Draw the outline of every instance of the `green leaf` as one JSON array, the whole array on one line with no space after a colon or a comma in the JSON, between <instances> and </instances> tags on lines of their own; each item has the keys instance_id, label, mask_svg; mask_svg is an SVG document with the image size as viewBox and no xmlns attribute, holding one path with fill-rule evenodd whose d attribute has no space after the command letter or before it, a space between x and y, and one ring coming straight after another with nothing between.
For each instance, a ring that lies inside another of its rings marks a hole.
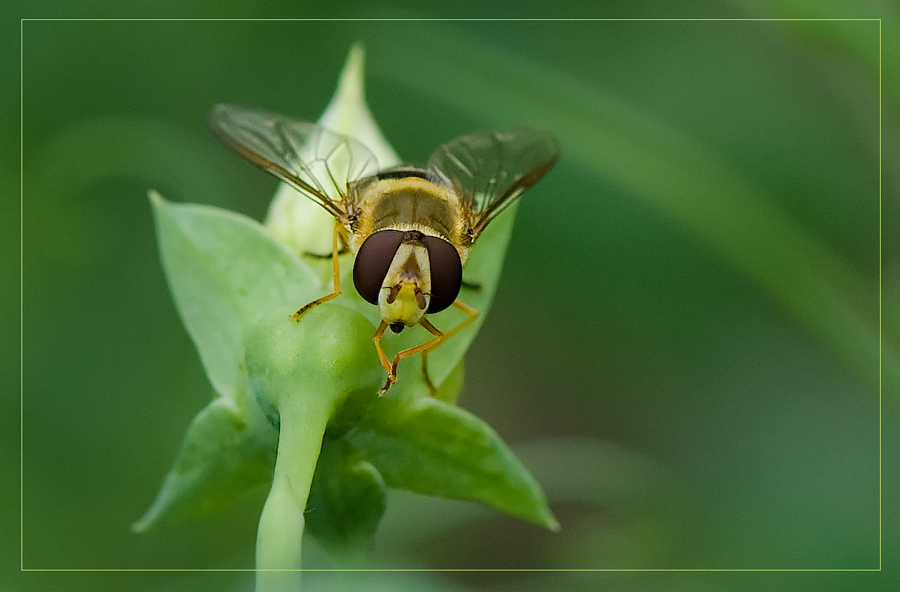
<instances>
[{"instance_id":1,"label":"green leaf","mask_svg":"<svg viewBox=\"0 0 900 592\"><path fill-rule=\"evenodd\" d=\"M250 415L250 419L227 398L218 397L194 418L175 461L151 507L132 527L134 531L141 532L160 525L183 522L216 512L250 490L271 480L278 434L258 413Z\"/></svg>"},{"instance_id":2,"label":"green leaf","mask_svg":"<svg viewBox=\"0 0 900 592\"><path fill-rule=\"evenodd\" d=\"M368 413L354 430L347 434L346 439L359 455L371 462L381 473L388 487L410 490L422 494L480 502L554 530L559 526L548 508L543 493L528 471L509 449L496 432L475 416L455 406L433 398L420 398L410 402L389 394L371 406Z\"/></svg>"},{"instance_id":3,"label":"green leaf","mask_svg":"<svg viewBox=\"0 0 900 592\"><path fill-rule=\"evenodd\" d=\"M264 312L283 307L285 314L313 298L319 283L303 264L267 236L258 223L234 213L206 206L171 204L151 192L162 261L178 310L199 352L211 382L221 396L209 404L191 423L180 451L151 508L133 527L139 531L164 523L173 523L203 516L224 507L253 488L271 480L278 435L246 393L246 376L243 370L244 338Z\"/></svg>"},{"instance_id":4,"label":"green leaf","mask_svg":"<svg viewBox=\"0 0 900 592\"><path fill-rule=\"evenodd\" d=\"M219 394L235 401L240 382L244 337L266 311L284 309L287 314L321 295L322 284L305 264L267 236L261 225L251 219L233 212L207 206L169 203L151 192L162 262L177 307L185 326L196 346L211 382Z\"/></svg>"},{"instance_id":5,"label":"green leaf","mask_svg":"<svg viewBox=\"0 0 900 592\"><path fill-rule=\"evenodd\" d=\"M361 459L343 442L326 439L315 472L306 509L306 525L309 532L345 567L361 567L370 550L377 527L385 510L386 500L386 488L383 478L373 465Z\"/></svg>"}]
</instances>

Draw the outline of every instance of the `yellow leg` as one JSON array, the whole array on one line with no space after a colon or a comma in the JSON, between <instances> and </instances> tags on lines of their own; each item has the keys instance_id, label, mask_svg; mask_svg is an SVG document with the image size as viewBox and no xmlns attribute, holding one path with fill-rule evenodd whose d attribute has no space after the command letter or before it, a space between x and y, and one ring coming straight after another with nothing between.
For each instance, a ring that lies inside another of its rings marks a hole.
<instances>
[{"instance_id":1,"label":"yellow leg","mask_svg":"<svg viewBox=\"0 0 900 592\"><path fill-rule=\"evenodd\" d=\"M380 342L386 329L387 329L388 325L385 321L382 321L377 329L373 339L377 353L382 364L385 369L390 375L391 371L391 365L380 345Z\"/></svg>"},{"instance_id":2,"label":"yellow leg","mask_svg":"<svg viewBox=\"0 0 900 592\"><path fill-rule=\"evenodd\" d=\"M420 345L400 351L395 357L393 362L389 364L387 358L379 344L387 325L383 320L376 332L374 339L377 351L382 364L388 372L388 379L378 395L384 395L396 380L397 367L400 360L418 353L423 353L423 370L427 370L424 359L428 352L432 350L473 322L478 316L478 311L458 300L452 305L469 315L467 319L447 333L442 333L424 317L419 323L435 337ZM429 378L425 373L425 379L433 393L435 389Z\"/></svg>"},{"instance_id":3,"label":"yellow leg","mask_svg":"<svg viewBox=\"0 0 900 592\"><path fill-rule=\"evenodd\" d=\"M299 321L301 315L310 309L315 306L336 298L341 293L340 278L339 250L338 246L339 238L344 236L346 231L341 223L336 223L333 233L333 249L332 253L333 271L333 279L334 291L327 295L317 299L307 304L291 315L294 321Z\"/></svg>"}]
</instances>

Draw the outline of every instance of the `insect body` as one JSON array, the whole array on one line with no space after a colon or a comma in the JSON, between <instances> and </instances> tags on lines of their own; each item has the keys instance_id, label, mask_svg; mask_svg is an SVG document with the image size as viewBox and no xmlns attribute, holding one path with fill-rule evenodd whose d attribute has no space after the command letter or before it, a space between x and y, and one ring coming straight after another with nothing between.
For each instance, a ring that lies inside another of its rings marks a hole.
<instances>
[{"instance_id":1,"label":"insect body","mask_svg":"<svg viewBox=\"0 0 900 592\"><path fill-rule=\"evenodd\" d=\"M219 104L210 112L209 123L217 138L245 158L288 183L323 207L336 218L332 251L334 291L304 306L292 316L296 321L308 309L341 294L338 256L343 242L356 256L353 271L354 286L365 300L379 307L381 322L374 337L377 353L388 374L382 394L394 383L399 360L418 353L426 354L473 321L478 312L456 299L463 283L462 270L474 242L494 216L552 168L558 158L559 146L550 133L526 128L478 132L457 138L437 148L424 168L400 167L380 171L373 153L358 141L334 133L315 124L279 115ZM387 328L396 333L419 324L433 335L432 340L400 352L390 362L379 344ZM425 317L453 306L468 314L466 321L444 334Z\"/></svg>"}]
</instances>

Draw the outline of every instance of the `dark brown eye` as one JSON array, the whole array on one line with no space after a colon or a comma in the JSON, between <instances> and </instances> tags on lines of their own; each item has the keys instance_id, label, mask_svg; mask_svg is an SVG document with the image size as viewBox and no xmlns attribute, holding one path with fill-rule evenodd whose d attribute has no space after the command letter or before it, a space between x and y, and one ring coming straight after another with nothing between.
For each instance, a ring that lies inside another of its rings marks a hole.
<instances>
[{"instance_id":1,"label":"dark brown eye","mask_svg":"<svg viewBox=\"0 0 900 592\"><path fill-rule=\"evenodd\" d=\"M404 232L397 230L382 230L374 233L365 239L357 254L353 270L353 280L358 293L367 301L372 304L378 305L378 296L391 263L404 237Z\"/></svg>"},{"instance_id":2,"label":"dark brown eye","mask_svg":"<svg viewBox=\"0 0 900 592\"><path fill-rule=\"evenodd\" d=\"M459 292L462 281L462 266L458 251L448 242L435 236L424 236L424 242L428 252L431 271L431 297L427 313L434 313L439 312L450 306L455 300Z\"/></svg>"}]
</instances>

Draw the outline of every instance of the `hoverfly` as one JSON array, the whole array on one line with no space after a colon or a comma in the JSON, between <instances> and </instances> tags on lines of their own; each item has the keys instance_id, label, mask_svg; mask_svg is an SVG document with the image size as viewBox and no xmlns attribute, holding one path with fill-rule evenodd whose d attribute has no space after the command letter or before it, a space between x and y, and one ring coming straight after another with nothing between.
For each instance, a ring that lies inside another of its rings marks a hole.
<instances>
[{"instance_id":1,"label":"hoverfly","mask_svg":"<svg viewBox=\"0 0 900 592\"><path fill-rule=\"evenodd\" d=\"M219 140L251 162L282 180L323 207L336 218L332 244L334 291L304 306L291 316L296 320L312 307L337 297L341 292L338 255L348 249L356 255L352 276L357 291L367 302L378 306L382 320L373 337L377 353L388 375L380 394L384 394L396 380L398 363L403 358L422 352L425 379L433 391L425 366L427 353L474 321L478 312L457 299L463 280L462 270L473 244L492 219L551 169L559 157L559 144L549 132L525 128L480 131L457 138L435 149L424 168L405 166L379 170L374 154L359 141L332 132L318 125L285 116L221 104L212 107L208 124ZM386 328L396 333L419 324L432 334L431 340L401 351L390 362L380 344ZM425 317L453 306L467 314L469 318L444 334Z\"/></svg>"}]
</instances>

